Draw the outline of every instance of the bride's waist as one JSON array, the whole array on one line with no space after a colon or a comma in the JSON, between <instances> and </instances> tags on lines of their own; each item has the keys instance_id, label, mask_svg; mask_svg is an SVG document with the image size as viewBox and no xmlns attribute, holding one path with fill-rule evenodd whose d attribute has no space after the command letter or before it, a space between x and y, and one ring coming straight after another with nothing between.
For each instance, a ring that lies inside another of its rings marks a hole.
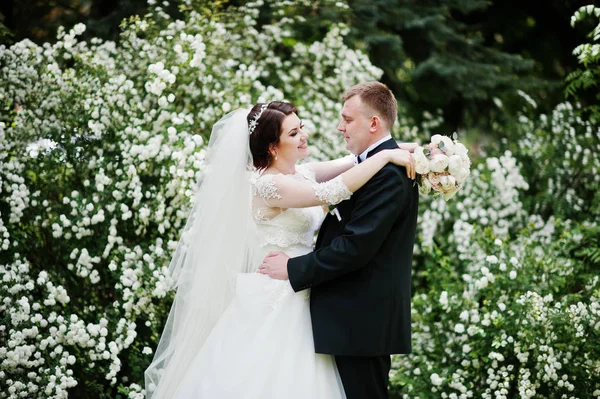
<instances>
[{"instance_id":1,"label":"bride's waist","mask_svg":"<svg viewBox=\"0 0 600 399\"><path fill-rule=\"evenodd\" d=\"M294 257L303 255L312 252L313 248L310 246L299 244L291 245L283 247L276 245L272 244L268 244L261 247L262 252L264 257L271 252L281 252L285 254L290 257Z\"/></svg>"},{"instance_id":2,"label":"bride's waist","mask_svg":"<svg viewBox=\"0 0 600 399\"><path fill-rule=\"evenodd\" d=\"M291 258L303 255L308 253L312 251L312 248L313 247L301 244L289 245L284 247L273 244L268 244L260 247L255 251L252 256L252 260L245 271L247 273L255 273L265 257L270 253L275 252L281 252Z\"/></svg>"}]
</instances>

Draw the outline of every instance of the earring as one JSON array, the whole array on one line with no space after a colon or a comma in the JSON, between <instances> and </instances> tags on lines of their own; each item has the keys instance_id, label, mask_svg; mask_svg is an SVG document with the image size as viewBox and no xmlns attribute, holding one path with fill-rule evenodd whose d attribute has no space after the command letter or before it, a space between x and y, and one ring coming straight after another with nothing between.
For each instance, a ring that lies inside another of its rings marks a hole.
<instances>
[{"instance_id":1,"label":"earring","mask_svg":"<svg viewBox=\"0 0 600 399\"><path fill-rule=\"evenodd\" d=\"M277 162L278 158L278 155L276 151L275 153L275 157L274 158Z\"/></svg>"}]
</instances>

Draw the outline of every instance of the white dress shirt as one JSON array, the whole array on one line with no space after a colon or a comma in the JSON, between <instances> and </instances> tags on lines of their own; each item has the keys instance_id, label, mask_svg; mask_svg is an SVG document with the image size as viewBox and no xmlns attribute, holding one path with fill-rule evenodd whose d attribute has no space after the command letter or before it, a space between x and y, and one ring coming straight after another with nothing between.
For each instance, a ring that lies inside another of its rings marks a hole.
<instances>
[{"instance_id":1,"label":"white dress shirt","mask_svg":"<svg viewBox=\"0 0 600 399\"><path fill-rule=\"evenodd\" d=\"M359 155L360 159L361 162L365 160L366 159L369 152L384 142L391 139L392 138L391 134L388 134L387 136L381 139L367 148L366 150Z\"/></svg>"}]
</instances>

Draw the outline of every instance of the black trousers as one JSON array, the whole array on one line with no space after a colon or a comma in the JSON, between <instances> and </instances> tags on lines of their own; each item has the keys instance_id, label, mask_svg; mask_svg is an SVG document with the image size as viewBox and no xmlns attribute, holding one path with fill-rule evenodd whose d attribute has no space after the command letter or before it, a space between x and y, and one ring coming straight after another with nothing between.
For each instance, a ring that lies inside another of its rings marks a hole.
<instances>
[{"instance_id":1,"label":"black trousers","mask_svg":"<svg viewBox=\"0 0 600 399\"><path fill-rule=\"evenodd\" d=\"M389 355L370 357L346 356L335 356L337 367L343 384L347 399L388 399L388 387L389 373L391 365L391 359Z\"/></svg>"}]
</instances>

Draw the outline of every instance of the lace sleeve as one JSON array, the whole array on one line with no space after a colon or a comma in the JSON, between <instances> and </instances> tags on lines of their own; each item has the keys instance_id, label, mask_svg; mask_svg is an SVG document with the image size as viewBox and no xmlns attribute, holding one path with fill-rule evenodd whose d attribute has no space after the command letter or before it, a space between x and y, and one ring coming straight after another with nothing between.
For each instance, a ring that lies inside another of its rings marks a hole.
<instances>
[{"instance_id":1,"label":"lace sleeve","mask_svg":"<svg viewBox=\"0 0 600 399\"><path fill-rule=\"evenodd\" d=\"M253 195L261 198L266 201L267 200L274 199L278 200L282 198L278 191L277 187L273 179L273 175L263 175L252 182L253 191Z\"/></svg>"},{"instance_id":2,"label":"lace sleeve","mask_svg":"<svg viewBox=\"0 0 600 399\"><path fill-rule=\"evenodd\" d=\"M306 164L297 166L296 170L309 181L312 185L317 199L322 202L331 205L335 205L342 201L350 198L352 194L342 180L340 176L337 177L325 182L317 183L314 170L309 165Z\"/></svg>"},{"instance_id":3,"label":"lace sleeve","mask_svg":"<svg viewBox=\"0 0 600 399\"><path fill-rule=\"evenodd\" d=\"M341 202L341 201L349 199L351 197L352 193L348 188L343 182L341 176L339 176L331 180L323 183L315 183L314 186L315 195L318 200L331 205L335 205Z\"/></svg>"},{"instance_id":4,"label":"lace sleeve","mask_svg":"<svg viewBox=\"0 0 600 399\"><path fill-rule=\"evenodd\" d=\"M319 183L304 176L299 174L293 175L279 175L264 175L255 180L252 185L254 197L261 199L261 203L265 204L271 208L303 208L328 204L335 205L344 200L350 198L352 193L343 182L341 176L326 182Z\"/></svg>"}]
</instances>

